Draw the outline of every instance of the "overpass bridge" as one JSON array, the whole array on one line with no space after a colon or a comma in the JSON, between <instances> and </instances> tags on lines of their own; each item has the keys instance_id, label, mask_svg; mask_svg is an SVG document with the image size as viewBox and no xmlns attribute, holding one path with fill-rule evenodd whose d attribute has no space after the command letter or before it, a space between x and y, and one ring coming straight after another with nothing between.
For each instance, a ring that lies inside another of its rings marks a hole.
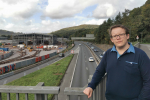
<instances>
[{"instance_id":1,"label":"overpass bridge","mask_svg":"<svg viewBox=\"0 0 150 100\"><path fill-rule=\"evenodd\" d=\"M94 34L86 34L86 37L71 37L72 40L88 40L95 39Z\"/></svg>"}]
</instances>

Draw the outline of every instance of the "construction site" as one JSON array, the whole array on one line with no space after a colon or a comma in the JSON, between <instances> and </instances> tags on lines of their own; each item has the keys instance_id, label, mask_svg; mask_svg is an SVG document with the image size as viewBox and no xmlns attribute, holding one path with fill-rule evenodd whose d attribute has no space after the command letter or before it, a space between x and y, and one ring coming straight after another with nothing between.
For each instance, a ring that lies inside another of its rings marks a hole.
<instances>
[{"instance_id":1,"label":"construction site","mask_svg":"<svg viewBox=\"0 0 150 100\"><path fill-rule=\"evenodd\" d=\"M53 56L65 49L66 49L66 45L63 44L58 42L57 39L57 37L52 35L38 34L35 33L31 34L21 34L13 35L12 39L12 43L10 40L0 41L1 42L0 55L0 74L3 74L15 69L23 67L24 65L28 65L33 64L40 61L44 60Z\"/></svg>"}]
</instances>

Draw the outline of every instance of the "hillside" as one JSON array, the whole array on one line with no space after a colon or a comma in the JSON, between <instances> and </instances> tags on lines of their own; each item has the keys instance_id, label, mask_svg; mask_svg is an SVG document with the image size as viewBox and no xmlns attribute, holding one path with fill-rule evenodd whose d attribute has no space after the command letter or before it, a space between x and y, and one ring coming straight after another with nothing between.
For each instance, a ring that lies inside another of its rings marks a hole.
<instances>
[{"instance_id":1,"label":"hillside","mask_svg":"<svg viewBox=\"0 0 150 100\"><path fill-rule=\"evenodd\" d=\"M16 33L12 31L10 31L4 30L0 30L0 35L11 35Z\"/></svg>"},{"instance_id":2,"label":"hillside","mask_svg":"<svg viewBox=\"0 0 150 100\"><path fill-rule=\"evenodd\" d=\"M88 30L92 30L97 28L100 26L98 25L90 25L86 24L88 25L85 24L83 25L76 26L65 28L64 28L60 30L59 30L48 34L53 34L59 37L63 37L68 38L72 35L76 33L78 33L78 31Z\"/></svg>"}]
</instances>

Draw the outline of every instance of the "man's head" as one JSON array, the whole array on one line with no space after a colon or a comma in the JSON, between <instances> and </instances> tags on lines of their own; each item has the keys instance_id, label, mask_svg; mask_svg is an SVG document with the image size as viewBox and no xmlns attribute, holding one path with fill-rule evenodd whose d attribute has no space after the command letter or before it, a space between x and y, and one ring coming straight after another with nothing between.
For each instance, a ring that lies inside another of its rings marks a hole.
<instances>
[{"instance_id":1,"label":"man's head","mask_svg":"<svg viewBox=\"0 0 150 100\"><path fill-rule=\"evenodd\" d=\"M110 28L109 33L111 41L116 45L114 46L121 48L119 47L123 47L127 45L128 43L128 41L127 41L129 38L129 31L125 26L121 25L115 25L111 27Z\"/></svg>"},{"instance_id":2,"label":"man's head","mask_svg":"<svg viewBox=\"0 0 150 100\"><path fill-rule=\"evenodd\" d=\"M111 33L112 29L119 27L125 30L127 36L128 33L129 35L129 29L123 25L114 25L110 27L109 32L110 38L112 36Z\"/></svg>"}]
</instances>

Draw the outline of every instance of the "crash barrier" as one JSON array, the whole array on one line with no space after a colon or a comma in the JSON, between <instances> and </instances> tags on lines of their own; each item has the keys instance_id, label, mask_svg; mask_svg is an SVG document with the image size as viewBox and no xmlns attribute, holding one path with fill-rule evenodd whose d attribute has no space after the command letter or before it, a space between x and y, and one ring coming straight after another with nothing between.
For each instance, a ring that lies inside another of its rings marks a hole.
<instances>
[{"instance_id":1,"label":"crash barrier","mask_svg":"<svg viewBox=\"0 0 150 100\"><path fill-rule=\"evenodd\" d=\"M134 45L134 46L138 48L140 48L140 42L139 42Z\"/></svg>"},{"instance_id":2,"label":"crash barrier","mask_svg":"<svg viewBox=\"0 0 150 100\"><path fill-rule=\"evenodd\" d=\"M13 51L11 51L9 52L8 50L8 53L0 55L0 60L6 59L6 58L10 57L13 53Z\"/></svg>"},{"instance_id":3,"label":"crash barrier","mask_svg":"<svg viewBox=\"0 0 150 100\"><path fill-rule=\"evenodd\" d=\"M54 53L48 54L42 56L31 58L27 60L21 61L19 61L15 63L8 65L5 66L0 68L0 75L7 73L16 69L19 69L30 65L35 64L41 61L43 61L47 59L56 55L58 54L55 52Z\"/></svg>"},{"instance_id":4,"label":"crash barrier","mask_svg":"<svg viewBox=\"0 0 150 100\"><path fill-rule=\"evenodd\" d=\"M55 96L55 100L58 100L58 94L60 90L60 87L54 86L44 86L44 82L40 82L35 86L16 86L0 85L0 99L0 100L2 99L2 95L1 94L3 93L7 93L7 100L11 100L10 93L16 93L16 100L19 100L19 93L24 93L25 95L25 100L29 100L29 98L28 94L34 94L34 100L48 100L48 94L54 94Z\"/></svg>"}]
</instances>

